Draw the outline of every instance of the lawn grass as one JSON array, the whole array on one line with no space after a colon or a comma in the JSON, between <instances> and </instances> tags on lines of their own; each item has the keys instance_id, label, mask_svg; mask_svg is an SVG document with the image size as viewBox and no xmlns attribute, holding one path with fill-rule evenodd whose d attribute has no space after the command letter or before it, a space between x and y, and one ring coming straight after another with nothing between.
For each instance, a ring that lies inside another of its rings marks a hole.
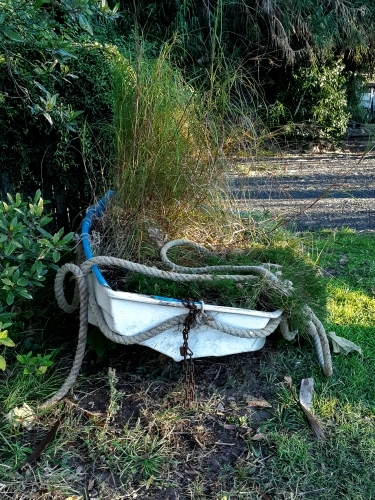
<instances>
[{"instance_id":1,"label":"lawn grass","mask_svg":"<svg viewBox=\"0 0 375 500\"><path fill-rule=\"evenodd\" d=\"M335 498L356 499L375 498L375 394L373 370L375 358L375 305L374 288L375 268L373 258L374 234L358 234L350 230L337 231L324 231L305 236L307 248L311 244L311 256L319 259L319 263L328 279L327 287L329 292L327 329L360 345L364 354L334 355L334 375L328 380L315 373L316 393L313 409L315 414L323 424L328 438L323 442L316 442L302 429L289 428L293 418L288 416L292 403L285 390L279 393L280 401L276 418L278 424L268 437L275 454L269 461L278 472L272 475L273 491L278 494L277 498L285 498L279 493L287 488L297 498L298 492L308 498ZM313 375L309 361L295 365L295 353L290 353L278 363L275 355L267 369L278 372L289 371L297 382L300 378Z\"/></svg>"},{"instance_id":2,"label":"lawn grass","mask_svg":"<svg viewBox=\"0 0 375 500\"><path fill-rule=\"evenodd\" d=\"M47 412L38 411L34 429L14 428L2 419L0 423L0 498L37 499L95 498L106 499L213 499L222 500L253 499L364 500L375 498L375 394L373 373L375 356L375 264L373 260L374 233L364 234L343 230L300 234L305 250L319 265L326 280L329 296L326 329L355 342L362 348L362 354L333 355L334 373L329 379L322 375L312 345L304 338L289 344L276 334L260 352L196 361L197 402L191 410L183 409L180 366L155 352L138 347L119 347L98 358L94 350L88 353L81 375L74 389L63 402ZM13 405L26 401L33 409L56 387L62 368L49 370L44 376L23 376L21 367L14 364L4 378L0 390L3 415ZM38 312L50 319L40 343L50 353L65 336L72 340L57 354L69 366L73 339L79 325L74 317L64 328L63 316L51 305ZM297 390L302 378L314 377L315 389L312 411L323 427L327 439L320 441L315 439L302 413L293 401L284 381L288 374ZM32 467L16 468L58 419L62 420L55 438ZM254 407L249 404L249 396L268 403L263 407Z\"/></svg>"}]
</instances>

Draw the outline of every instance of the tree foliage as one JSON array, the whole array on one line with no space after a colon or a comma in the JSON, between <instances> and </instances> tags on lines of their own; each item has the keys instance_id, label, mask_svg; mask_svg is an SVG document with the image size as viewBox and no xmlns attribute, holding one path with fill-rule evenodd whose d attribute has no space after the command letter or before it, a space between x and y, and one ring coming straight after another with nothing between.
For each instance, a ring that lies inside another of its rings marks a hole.
<instances>
[{"instance_id":1,"label":"tree foliage","mask_svg":"<svg viewBox=\"0 0 375 500\"><path fill-rule=\"evenodd\" d=\"M293 121L304 119L327 129L324 134L340 135L348 113L346 101L355 102L364 75L370 75L374 72L375 18L375 3L371 0L220 0L201 2L194 0L155 2L148 0L134 3L129 0L120 0L121 10L133 13L145 36L158 43L175 37L174 56L176 63L203 85L212 85L214 77L222 83L237 78L231 89L230 100L243 99L250 107L259 109L259 96L266 104L266 118L278 102L282 102L285 114ZM312 85L312 92L316 92L315 98L303 102L299 109L303 115L294 115L298 103L310 82L313 74L330 73L333 79L336 67L340 67L340 84L325 85L325 93L331 88L330 108L336 115L332 119L322 113L324 99L318 85ZM346 89L349 94L343 99L338 94ZM351 81L345 89L345 80ZM340 104L334 104L335 95ZM235 78L232 68L237 68ZM338 118L337 107L341 114ZM279 90L281 81L283 88Z\"/></svg>"},{"instance_id":2,"label":"tree foliage","mask_svg":"<svg viewBox=\"0 0 375 500\"><path fill-rule=\"evenodd\" d=\"M144 33L160 41L178 34L184 60L199 64L207 62L214 48L221 51L227 56L233 54L255 65L266 62L271 57L274 63L294 64L300 60L330 57L334 54L338 57L344 57L354 64L367 66L372 61L375 36L375 5L371 0L219 0L204 2L193 0L156 2L148 0L144 0L135 3L130 0L120 0L121 9L135 16Z\"/></svg>"},{"instance_id":3,"label":"tree foliage","mask_svg":"<svg viewBox=\"0 0 375 500\"><path fill-rule=\"evenodd\" d=\"M51 198L55 192L61 203L70 207L70 223L81 208L81 203L88 202L96 186L99 192L105 167L100 160L111 156L112 139L109 130L112 117L111 59L122 56L112 42L117 36L113 24L118 15L117 8L110 9L104 2L100 4L91 0L36 0L3 0L0 21L0 124L2 131L0 146L2 153L0 161L0 178L3 198L8 191L30 194L40 187L46 197ZM57 221L59 226L69 223L66 219ZM55 199L54 213L58 209Z\"/></svg>"}]
</instances>

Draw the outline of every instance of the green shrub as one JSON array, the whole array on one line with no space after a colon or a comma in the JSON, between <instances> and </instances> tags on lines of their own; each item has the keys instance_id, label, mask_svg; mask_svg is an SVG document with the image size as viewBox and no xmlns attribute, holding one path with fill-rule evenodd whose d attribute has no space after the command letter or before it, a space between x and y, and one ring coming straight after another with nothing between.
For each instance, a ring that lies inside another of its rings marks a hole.
<instances>
[{"instance_id":1,"label":"green shrub","mask_svg":"<svg viewBox=\"0 0 375 500\"><path fill-rule=\"evenodd\" d=\"M60 228L63 223L66 227L97 192L104 191L103 183L106 167L113 157L113 142L110 126L113 114L111 61L119 52L109 42L116 37L112 21L117 17L116 9L112 10L104 3L99 4L92 0L66 0L62 2L36 2L29 0L4 0L0 22L0 125L2 132L0 140L0 182L3 199L7 192L29 195L41 188L44 196L55 201L54 211ZM71 218L60 216L61 204L69 207Z\"/></svg>"},{"instance_id":2,"label":"green shrub","mask_svg":"<svg viewBox=\"0 0 375 500\"><path fill-rule=\"evenodd\" d=\"M9 203L0 202L0 345L12 346L6 329L12 324L10 320L14 314L14 306L18 306L22 301L32 299L34 290L42 286L45 276L49 269L58 269L56 263L61 259L61 252L69 251L69 243L73 237L73 233L63 234L63 229L52 235L44 229L52 220L50 216L44 215L44 202L38 190L33 200L28 203L23 201L19 193L14 198L8 194ZM0 355L0 369L4 370L6 365L4 357Z\"/></svg>"},{"instance_id":3,"label":"green shrub","mask_svg":"<svg viewBox=\"0 0 375 500\"><path fill-rule=\"evenodd\" d=\"M280 80L270 81L270 87L278 98L268 110L268 119L273 126L286 125L285 132L290 135L294 134L303 138L339 138L345 133L349 116L347 100L346 81L343 71L344 67L342 61L327 61L323 63L307 66L301 65L280 74Z\"/></svg>"}]
</instances>

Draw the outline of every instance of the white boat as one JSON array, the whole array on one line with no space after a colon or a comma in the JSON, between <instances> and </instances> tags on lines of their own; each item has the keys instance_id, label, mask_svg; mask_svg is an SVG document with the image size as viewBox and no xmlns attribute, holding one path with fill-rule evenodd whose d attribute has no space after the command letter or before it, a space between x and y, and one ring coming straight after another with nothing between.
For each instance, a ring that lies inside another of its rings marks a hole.
<instances>
[{"instance_id":1,"label":"white boat","mask_svg":"<svg viewBox=\"0 0 375 500\"><path fill-rule=\"evenodd\" d=\"M89 277L92 289L107 325L112 331L122 336L130 336L148 331L175 317L187 314L188 310L180 300L166 297L154 297L140 294L112 290L97 267L93 266L92 273ZM221 356L259 350L265 345L265 338L244 338L235 336L216 329L206 324L200 324L191 329L189 333L188 345L193 353L192 357L197 358L213 356ZM265 328L270 320L280 318L282 311L267 312L238 308L204 304L204 312L222 325L254 331ZM180 326L174 326L139 344L147 346L172 358L176 361L182 361L181 353L183 320ZM111 194L109 194L95 206L89 209L82 225L82 240L86 258L90 260L93 256L90 245L90 229L94 218L101 215ZM89 322L94 325L98 325L95 317L90 310L89 315Z\"/></svg>"}]
</instances>

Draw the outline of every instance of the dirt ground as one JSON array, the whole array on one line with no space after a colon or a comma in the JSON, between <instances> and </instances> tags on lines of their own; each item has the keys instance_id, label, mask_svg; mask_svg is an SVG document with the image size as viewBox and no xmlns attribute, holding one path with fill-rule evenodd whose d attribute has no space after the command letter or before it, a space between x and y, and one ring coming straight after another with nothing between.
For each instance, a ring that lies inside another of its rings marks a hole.
<instances>
[{"instance_id":1,"label":"dirt ground","mask_svg":"<svg viewBox=\"0 0 375 500\"><path fill-rule=\"evenodd\" d=\"M235 158L234 162L240 170L240 174L233 181L234 194L241 209L255 211L267 211L273 216L280 216L289 226L301 231L323 228L351 228L361 232L375 230L375 150L365 153L371 143L365 138L347 140L339 150L333 152L317 149L307 153L293 152L280 156L254 160Z\"/></svg>"}]
</instances>

